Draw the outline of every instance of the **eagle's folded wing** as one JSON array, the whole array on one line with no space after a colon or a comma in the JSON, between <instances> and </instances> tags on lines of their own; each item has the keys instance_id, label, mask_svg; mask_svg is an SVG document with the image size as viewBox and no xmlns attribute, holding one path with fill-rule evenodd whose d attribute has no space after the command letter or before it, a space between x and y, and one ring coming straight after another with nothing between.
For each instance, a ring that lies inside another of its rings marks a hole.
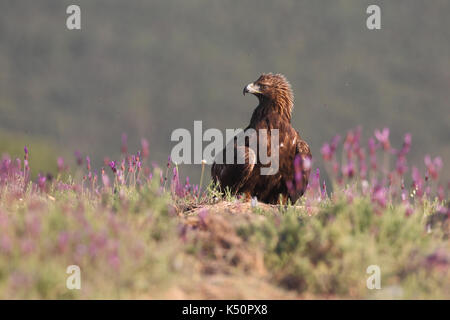
<instances>
[{"instance_id":1,"label":"eagle's folded wing","mask_svg":"<svg viewBox=\"0 0 450 320\"><path fill-rule=\"evenodd\" d=\"M256 164L256 154L252 149L244 146L234 148L234 164L226 164L225 149L216 157L222 161L215 161L212 166L211 170L211 174L214 182L219 182L221 188L224 189L228 187L233 193L237 193L248 180ZM245 164L238 164L237 159L242 156Z\"/></svg>"}]
</instances>

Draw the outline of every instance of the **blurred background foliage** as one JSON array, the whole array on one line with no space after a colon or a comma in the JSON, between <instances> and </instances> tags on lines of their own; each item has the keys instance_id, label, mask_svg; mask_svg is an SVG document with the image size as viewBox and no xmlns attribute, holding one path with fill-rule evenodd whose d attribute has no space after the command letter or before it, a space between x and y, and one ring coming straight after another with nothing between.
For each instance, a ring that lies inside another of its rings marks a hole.
<instances>
[{"instance_id":1,"label":"blurred background foliage","mask_svg":"<svg viewBox=\"0 0 450 320\"><path fill-rule=\"evenodd\" d=\"M412 161L422 165L424 154L442 155L445 165L450 158L450 115L449 111L450 61L450 2L446 0L423 1L415 0L378 1L343 0L329 1L256 1L202 0L178 1L100 0L54 1L1 0L0 8L0 154L5 152L20 156L25 142L36 157L31 164L43 170L55 170L57 155L72 155L75 149L91 156L97 168L105 155L115 158L120 153L120 137L123 132L128 134L131 153L138 150L141 136L150 141L150 158L164 164L175 142L170 142L170 133L177 128L193 129L193 120L203 120L203 128L244 128L257 102L255 98L241 96L242 88L264 72L284 73L292 84L296 99L292 124L312 146L313 155L319 160L321 144L336 133L344 134L350 128L362 125L366 138L375 128L390 127L394 146L399 146L404 133L411 132L413 137ZM369 4L379 4L382 10L382 30L370 32L366 27L366 9ZM79 4L82 11L82 31L69 31L66 27L66 7L71 4ZM198 174L198 166L189 166L180 172ZM444 169L444 178L450 178L449 169Z\"/></svg>"}]
</instances>

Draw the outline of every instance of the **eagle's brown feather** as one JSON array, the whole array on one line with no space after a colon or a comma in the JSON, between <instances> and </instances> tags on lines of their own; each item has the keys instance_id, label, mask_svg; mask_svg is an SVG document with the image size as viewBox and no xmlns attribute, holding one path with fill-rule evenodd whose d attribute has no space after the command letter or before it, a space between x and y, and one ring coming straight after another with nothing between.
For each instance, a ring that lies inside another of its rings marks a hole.
<instances>
[{"instance_id":1,"label":"eagle's brown feather","mask_svg":"<svg viewBox=\"0 0 450 320\"><path fill-rule=\"evenodd\" d=\"M250 123L244 132L252 129L256 129L256 139L260 140L259 129L267 129L267 135L266 139L268 156L270 157L271 144L270 129L279 129L279 160L279 171L273 175L261 175L261 167L269 167L270 165L262 165L259 158L259 153L249 147L249 143L247 140L245 146L238 146L236 136L232 143L235 150L235 164L225 164L225 148L221 155L223 164L214 162L211 172L213 180L219 183L222 188L228 187L233 193L243 193L248 194L266 203L276 203L281 199L290 199L293 203L303 194L307 186L310 171L309 167L301 167L300 177L296 179L294 161L297 156L300 164L304 163L311 158L310 148L306 142L302 140L299 134L291 125L291 118L293 106L293 96L290 84L283 75L263 74L252 84L253 92L259 99L259 104L253 113ZM240 152L245 155L246 164L237 164L236 155Z\"/></svg>"}]
</instances>

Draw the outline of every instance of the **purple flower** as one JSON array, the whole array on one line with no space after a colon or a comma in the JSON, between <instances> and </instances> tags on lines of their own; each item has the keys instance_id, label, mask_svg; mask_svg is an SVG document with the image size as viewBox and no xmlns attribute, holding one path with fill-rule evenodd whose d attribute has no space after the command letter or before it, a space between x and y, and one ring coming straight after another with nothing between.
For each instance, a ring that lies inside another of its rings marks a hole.
<instances>
[{"instance_id":1,"label":"purple flower","mask_svg":"<svg viewBox=\"0 0 450 320\"><path fill-rule=\"evenodd\" d=\"M45 191L46 181L46 176L39 174L38 175L38 181L37 179L39 189L42 191Z\"/></svg>"},{"instance_id":2,"label":"purple flower","mask_svg":"<svg viewBox=\"0 0 450 320\"><path fill-rule=\"evenodd\" d=\"M327 190L325 180L323 180L322 189L321 193L322 199L325 199L327 196Z\"/></svg>"},{"instance_id":3,"label":"purple flower","mask_svg":"<svg viewBox=\"0 0 450 320\"><path fill-rule=\"evenodd\" d=\"M2 167L0 168L0 172L5 172L6 174L9 170L11 162L11 158L10 160L9 156L7 156L3 159L2 163Z\"/></svg>"},{"instance_id":4,"label":"purple flower","mask_svg":"<svg viewBox=\"0 0 450 320\"><path fill-rule=\"evenodd\" d=\"M110 161L109 164L109 166L115 175L117 173L116 162L114 161Z\"/></svg>"},{"instance_id":5,"label":"purple flower","mask_svg":"<svg viewBox=\"0 0 450 320\"><path fill-rule=\"evenodd\" d=\"M27 147L26 145L24 148L24 154L25 152L24 159L27 160L28 160L29 152L28 148Z\"/></svg>"},{"instance_id":6,"label":"purple flower","mask_svg":"<svg viewBox=\"0 0 450 320\"><path fill-rule=\"evenodd\" d=\"M436 157L433 161L429 155L426 155L424 161L427 168L427 171L429 175L433 180L437 180L438 178L438 174L441 169L443 165L442 160L440 157Z\"/></svg>"},{"instance_id":7,"label":"purple flower","mask_svg":"<svg viewBox=\"0 0 450 320\"><path fill-rule=\"evenodd\" d=\"M177 167L175 167L173 168L172 187L171 185L172 190L178 197L183 198L185 195L185 189L182 185L179 180L179 176Z\"/></svg>"},{"instance_id":8,"label":"purple flower","mask_svg":"<svg viewBox=\"0 0 450 320\"><path fill-rule=\"evenodd\" d=\"M173 167L172 174L173 172L173 179L176 179L178 175L178 172L176 167Z\"/></svg>"},{"instance_id":9,"label":"purple flower","mask_svg":"<svg viewBox=\"0 0 450 320\"><path fill-rule=\"evenodd\" d=\"M321 153L324 160L327 161L331 160L331 159L333 155L330 145L328 143L324 143L321 149Z\"/></svg>"},{"instance_id":10,"label":"purple flower","mask_svg":"<svg viewBox=\"0 0 450 320\"><path fill-rule=\"evenodd\" d=\"M62 157L58 157L57 159L57 163L58 169L60 172L64 171L65 169L64 159Z\"/></svg>"},{"instance_id":11,"label":"purple flower","mask_svg":"<svg viewBox=\"0 0 450 320\"><path fill-rule=\"evenodd\" d=\"M83 161L81 153L77 150L74 153L74 157L75 155L77 165L80 166L83 164Z\"/></svg>"},{"instance_id":12,"label":"purple flower","mask_svg":"<svg viewBox=\"0 0 450 320\"><path fill-rule=\"evenodd\" d=\"M386 188L382 187L376 187L372 195L372 201L373 201L382 207L385 208L387 204L387 192Z\"/></svg>"},{"instance_id":13,"label":"purple flower","mask_svg":"<svg viewBox=\"0 0 450 320\"><path fill-rule=\"evenodd\" d=\"M91 169L91 161L89 156L86 156L86 162L87 170L90 171Z\"/></svg>"},{"instance_id":14,"label":"purple flower","mask_svg":"<svg viewBox=\"0 0 450 320\"><path fill-rule=\"evenodd\" d=\"M342 174L347 177L350 178L352 178L354 176L355 172L353 161L350 161L342 167Z\"/></svg>"},{"instance_id":15,"label":"purple flower","mask_svg":"<svg viewBox=\"0 0 450 320\"><path fill-rule=\"evenodd\" d=\"M400 155L397 157L396 166L396 170L399 176L401 176L405 173L407 172L408 168L406 158L404 155Z\"/></svg>"},{"instance_id":16,"label":"purple flower","mask_svg":"<svg viewBox=\"0 0 450 320\"><path fill-rule=\"evenodd\" d=\"M417 167L412 167L412 171L413 187L416 191L416 192L419 197L423 195L423 183L424 183L421 175Z\"/></svg>"},{"instance_id":17,"label":"purple flower","mask_svg":"<svg viewBox=\"0 0 450 320\"><path fill-rule=\"evenodd\" d=\"M341 136L339 135L335 135L337 136L334 136L332 140L330 145L331 151L334 154L337 149L337 147L341 139Z\"/></svg>"},{"instance_id":18,"label":"purple flower","mask_svg":"<svg viewBox=\"0 0 450 320\"><path fill-rule=\"evenodd\" d=\"M406 135L405 133L403 145L401 150L399 151L399 155L403 155L403 156L409 153L411 145L412 138L410 133L407 133Z\"/></svg>"},{"instance_id":19,"label":"purple flower","mask_svg":"<svg viewBox=\"0 0 450 320\"><path fill-rule=\"evenodd\" d=\"M134 167L132 161L132 157L128 156L128 172L132 172L134 171Z\"/></svg>"},{"instance_id":20,"label":"purple flower","mask_svg":"<svg viewBox=\"0 0 450 320\"><path fill-rule=\"evenodd\" d=\"M352 130L349 130L347 133L344 143L344 151L345 149L348 153L350 151L355 141L355 136Z\"/></svg>"},{"instance_id":21,"label":"purple flower","mask_svg":"<svg viewBox=\"0 0 450 320\"><path fill-rule=\"evenodd\" d=\"M143 138L141 139L142 155L144 159L148 158L149 154L149 144L147 140Z\"/></svg>"},{"instance_id":22,"label":"purple flower","mask_svg":"<svg viewBox=\"0 0 450 320\"><path fill-rule=\"evenodd\" d=\"M296 186L297 190L301 189L302 185L302 176L303 172L302 167L302 157L299 155L297 155L294 160L295 178Z\"/></svg>"},{"instance_id":23,"label":"purple flower","mask_svg":"<svg viewBox=\"0 0 450 320\"><path fill-rule=\"evenodd\" d=\"M377 129L375 130L375 134L374 132L376 138L380 143L385 151L389 150L390 148L390 144L389 137L390 131L388 128L384 128L381 132Z\"/></svg>"}]
</instances>

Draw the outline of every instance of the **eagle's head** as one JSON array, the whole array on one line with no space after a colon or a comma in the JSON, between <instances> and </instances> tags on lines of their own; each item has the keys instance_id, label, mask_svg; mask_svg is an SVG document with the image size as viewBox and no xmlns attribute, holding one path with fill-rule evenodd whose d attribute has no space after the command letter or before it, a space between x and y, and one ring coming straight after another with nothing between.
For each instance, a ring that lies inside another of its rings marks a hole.
<instances>
[{"instance_id":1,"label":"eagle's head","mask_svg":"<svg viewBox=\"0 0 450 320\"><path fill-rule=\"evenodd\" d=\"M258 98L260 102L268 105L272 105L280 109L279 111L287 115L290 120L293 104L293 93L289 82L284 75L268 73L269 74L263 74L255 81L244 87L243 94L249 93L253 94Z\"/></svg>"}]
</instances>

